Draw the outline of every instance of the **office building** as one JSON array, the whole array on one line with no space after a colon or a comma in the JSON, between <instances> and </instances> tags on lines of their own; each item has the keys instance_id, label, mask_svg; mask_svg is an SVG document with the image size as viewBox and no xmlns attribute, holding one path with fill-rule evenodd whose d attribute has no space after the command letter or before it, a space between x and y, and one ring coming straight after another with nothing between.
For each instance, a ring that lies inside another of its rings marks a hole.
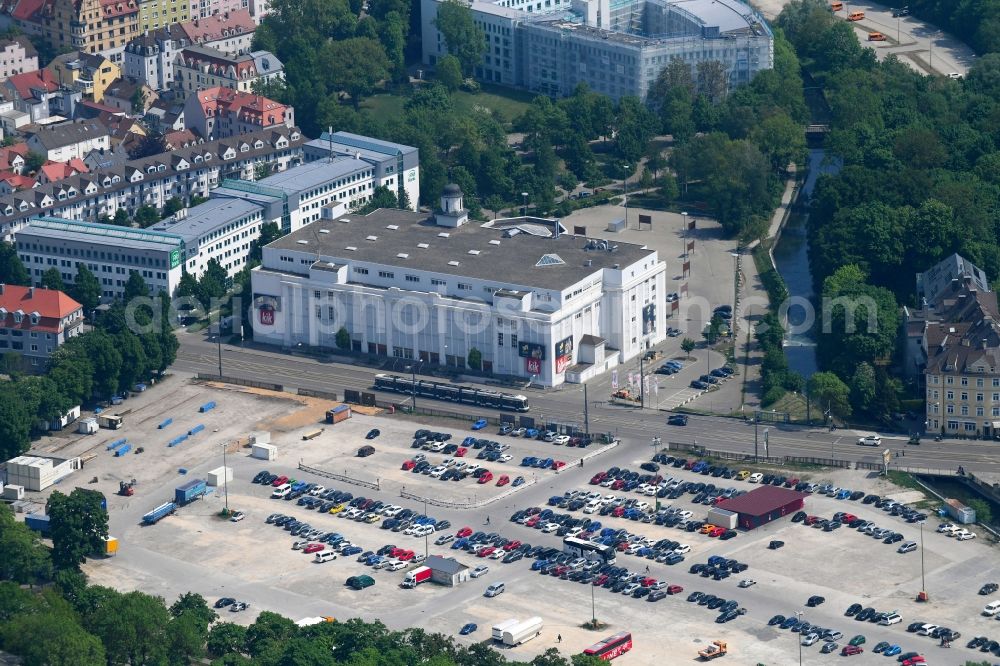
<instances>
[{"instance_id":1,"label":"office building","mask_svg":"<svg viewBox=\"0 0 1000 666\"><path fill-rule=\"evenodd\" d=\"M434 214L383 208L366 216L351 214L316 221L264 247L262 265L252 270L254 338L257 342L285 348L303 345L334 348L336 335L343 326L349 333L353 350L415 363L467 368L471 350L479 351L483 371L529 379L542 385L581 382L636 357L664 339L665 267L654 251L635 244L614 244L566 234L557 220L530 218L499 220L483 224L469 222L459 187L449 184L442 195L440 209Z\"/></svg>"}]
</instances>

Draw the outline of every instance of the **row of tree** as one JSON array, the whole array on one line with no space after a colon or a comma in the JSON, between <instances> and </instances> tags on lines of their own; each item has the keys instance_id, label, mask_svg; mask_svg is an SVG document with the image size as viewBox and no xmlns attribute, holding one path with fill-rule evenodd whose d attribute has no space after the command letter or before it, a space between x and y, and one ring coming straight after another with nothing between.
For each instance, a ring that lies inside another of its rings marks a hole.
<instances>
[{"instance_id":1,"label":"row of tree","mask_svg":"<svg viewBox=\"0 0 1000 666\"><path fill-rule=\"evenodd\" d=\"M107 512L100 507L101 494L79 488L67 496L55 491L48 502L53 548L47 548L8 508L0 504L0 649L24 658L26 666L111 666L126 665L186 666L198 659L211 659L213 666L340 666L373 666L427 664L438 666L505 666L513 663L483 642L460 647L452 637L417 629L390 631L381 622L368 623L357 619L300 627L288 618L264 610L249 627L222 621L201 595L188 591L168 606L163 598L136 591L123 593L107 587L89 585L78 567L87 558L101 554L107 531ZM568 659L552 648L529 663L533 666L597 666L602 663L598 658L576 655Z\"/></svg>"}]
</instances>

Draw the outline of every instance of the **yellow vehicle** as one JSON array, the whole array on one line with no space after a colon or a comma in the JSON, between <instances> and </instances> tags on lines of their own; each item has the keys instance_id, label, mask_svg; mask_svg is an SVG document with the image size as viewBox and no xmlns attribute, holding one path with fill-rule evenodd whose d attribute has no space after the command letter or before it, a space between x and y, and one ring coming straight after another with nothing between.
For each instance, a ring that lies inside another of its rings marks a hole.
<instances>
[{"instance_id":1,"label":"yellow vehicle","mask_svg":"<svg viewBox=\"0 0 1000 666\"><path fill-rule=\"evenodd\" d=\"M750 476L750 472L747 470L740 470L736 476L737 480L745 480Z\"/></svg>"},{"instance_id":2,"label":"yellow vehicle","mask_svg":"<svg viewBox=\"0 0 1000 666\"><path fill-rule=\"evenodd\" d=\"M883 33L879 32L870 32L868 35L868 41L886 41L886 37Z\"/></svg>"},{"instance_id":3,"label":"yellow vehicle","mask_svg":"<svg viewBox=\"0 0 1000 666\"><path fill-rule=\"evenodd\" d=\"M365 522L370 523L374 523L378 522L381 518L380 514L375 513L371 513L365 517Z\"/></svg>"},{"instance_id":4,"label":"yellow vehicle","mask_svg":"<svg viewBox=\"0 0 1000 666\"><path fill-rule=\"evenodd\" d=\"M855 11L848 14L847 20L852 22L864 20L865 16L864 12L860 11Z\"/></svg>"},{"instance_id":5,"label":"yellow vehicle","mask_svg":"<svg viewBox=\"0 0 1000 666\"><path fill-rule=\"evenodd\" d=\"M700 533L703 534L707 534L713 530L717 527L711 524L707 523L700 528Z\"/></svg>"},{"instance_id":6,"label":"yellow vehicle","mask_svg":"<svg viewBox=\"0 0 1000 666\"><path fill-rule=\"evenodd\" d=\"M711 660L726 655L728 651L726 642L717 640L703 650L699 651L698 655L703 661Z\"/></svg>"},{"instance_id":7,"label":"yellow vehicle","mask_svg":"<svg viewBox=\"0 0 1000 666\"><path fill-rule=\"evenodd\" d=\"M345 509L345 504L341 503L331 508L329 511L330 514L335 514L339 513Z\"/></svg>"}]
</instances>

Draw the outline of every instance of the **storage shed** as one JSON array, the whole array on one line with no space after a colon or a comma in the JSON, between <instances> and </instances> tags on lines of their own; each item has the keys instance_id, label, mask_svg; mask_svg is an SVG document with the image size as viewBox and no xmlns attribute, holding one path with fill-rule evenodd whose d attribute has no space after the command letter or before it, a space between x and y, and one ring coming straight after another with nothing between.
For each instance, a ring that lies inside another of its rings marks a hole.
<instances>
[{"instance_id":1,"label":"storage shed","mask_svg":"<svg viewBox=\"0 0 1000 666\"><path fill-rule=\"evenodd\" d=\"M255 443L252 447L251 457L262 460L275 460L277 457L277 447L270 444L265 444Z\"/></svg>"},{"instance_id":2,"label":"storage shed","mask_svg":"<svg viewBox=\"0 0 1000 666\"><path fill-rule=\"evenodd\" d=\"M233 480L233 469L228 467L219 467L212 470L207 473L207 485L211 487L218 487L223 485L228 482Z\"/></svg>"},{"instance_id":3,"label":"storage shed","mask_svg":"<svg viewBox=\"0 0 1000 666\"><path fill-rule=\"evenodd\" d=\"M351 409L349 405L339 405L327 411L326 416L326 422L330 424L338 423L351 417Z\"/></svg>"},{"instance_id":4,"label":"storage shed","mask_svg":"<svg viewBox=\"0 0 1000 666\"><path fill-rule=\"evenodd\" d=\"M28 455L14 457L6 462L7 482L12 485L19 485L30 491L42 491L83 466L79 457L65 459L34 455Z\"/></svg>"},{"instance_id":5,"label":"storage shed","mask_svg":"<svg viewBox=\"0 0 1000 666\"><path fill-rule=\"evenodd\" d=\"M738 522L738 516L735 512L719 508L715 506L708 511L707 518L707 522L713 525L730 529L736 529Z\"/></svg>"},{"instance_id":6,"label":"storage shed","mask_svg":"<svg viewBox=\"0 0 1000 666\"><path fill-rule=\"evenodd\" d=\"M447 558L435 555L430 555L424 564L432 570L431 581L440 584L453 587L469 580L469 568L452 558Z\"/></svg>"},{"instance_id":7,"label":"storage shed","mask_svg":"<svg viewBox=\"0 0 1000 666\"><path fill-rule=\"evenodd\" d=\"M737 514L737 527L746 530L750 530L782 517L792 514L803 507L806 494L786 488L768 485L757 488L743 495L722 501L714 507Z\"/></svg>"}]
</instances>

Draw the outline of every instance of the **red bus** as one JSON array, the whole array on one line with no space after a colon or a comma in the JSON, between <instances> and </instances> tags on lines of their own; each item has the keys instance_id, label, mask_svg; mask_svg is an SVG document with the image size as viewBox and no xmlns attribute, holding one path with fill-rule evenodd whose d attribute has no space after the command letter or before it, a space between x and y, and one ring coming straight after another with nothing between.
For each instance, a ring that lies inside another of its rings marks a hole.
<instances>
[{"instance_id":1,"label":"red bus","mask_svg":"<svg viewBox=\"0 0 1000 666\"><path fill-rule=\"evenodd\" d=\"M584 650L583 654L591 656L595 656L603 660L611 660L631 650L632 646L632 638L630 632L622 632L604 639Z\"/></svg>"}]
</instances>

